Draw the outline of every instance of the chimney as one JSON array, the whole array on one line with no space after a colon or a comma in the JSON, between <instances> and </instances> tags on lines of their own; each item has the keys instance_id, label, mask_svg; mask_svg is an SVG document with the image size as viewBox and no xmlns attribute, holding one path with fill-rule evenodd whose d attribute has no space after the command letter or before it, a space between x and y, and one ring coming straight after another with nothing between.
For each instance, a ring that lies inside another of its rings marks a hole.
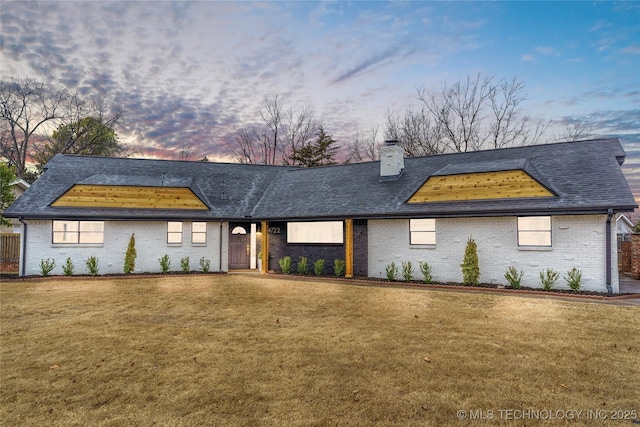
<instances>
[{"instance_id":1,"label":"chimney","mask_svg":"<svg viewBox=\"0 0 640 427\"><path fill-rule=\"evenodd\" d=\"M404 150L397 144L398 140L385 141L385 145L380 148L380 181L392 181L398 179L404 171Z\"/></svg>"}]
</instances>

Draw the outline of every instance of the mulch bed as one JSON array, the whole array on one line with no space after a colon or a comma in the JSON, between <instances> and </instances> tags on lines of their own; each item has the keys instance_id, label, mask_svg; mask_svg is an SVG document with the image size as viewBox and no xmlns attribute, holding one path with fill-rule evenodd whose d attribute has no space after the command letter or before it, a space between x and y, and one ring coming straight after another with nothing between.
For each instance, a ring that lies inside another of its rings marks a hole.
<instances>
[{"instance_id":1,"label":"mulch bed","mask_svg":"<svg viewBox=\"0 0 640 427\"><path fill-rule=\"evenodd\" d=\"M341 282L387 286L414 287L432 289L449 289L487 291L506 293L576 297L590 299L604 299L608 300L640 298L640 293L626 294L610 294L602 292L588 291L575 291L568 289L555 289L548 291L537 288L523 287L516 289L504 285L489 283L481 283L476 286L467 286L454 282L434 282L427 284L420 281L391 281L384 279L359 276L350 279L326 275L320 276L292 274L287 275L270 271L269 276L276 276L280 278L342 281ZM17 281L39 279L46 280L50 278L81 279L91 278L96 279L127 278L158 277L173 275L186 275L178 270L166 273L144 273L126 274L122 273L114 274L93 275L81 274L70 276L53 275L45 277L39 275L19 276L15 274L0 274L0 281ZM227 272L215 272L205 273L194 271L188 275L223 275Z\"/></svg>"}]
</instances>

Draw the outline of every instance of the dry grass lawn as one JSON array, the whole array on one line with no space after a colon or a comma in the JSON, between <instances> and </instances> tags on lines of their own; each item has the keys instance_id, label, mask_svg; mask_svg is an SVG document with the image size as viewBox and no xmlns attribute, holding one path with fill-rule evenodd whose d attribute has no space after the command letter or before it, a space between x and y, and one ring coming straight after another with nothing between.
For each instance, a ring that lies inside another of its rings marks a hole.
<instances>
[{"instance_id":1,"label":"dry grass lawn","mask_svg":"<svg viewBox=\"0 0 640 427\"><path fill-rule=\"evenodd\" d=\"M0 283L0 424L7 426L286 426L337 426L556 425L603 425L603 420L586 420L588 410L611 417L609 410L640 411L640 308L584 302L573 302L506 295L487 295L246 276L197 276L140 277L136 278L54 278ZM499 410L584 411L580 420L514 420L518 415ZM469 420L481 411L493 421ZM458 410L467 411L467 419L458 421ZM632 425L629 420L614 425Z\"/></svg>"}]
</instances>

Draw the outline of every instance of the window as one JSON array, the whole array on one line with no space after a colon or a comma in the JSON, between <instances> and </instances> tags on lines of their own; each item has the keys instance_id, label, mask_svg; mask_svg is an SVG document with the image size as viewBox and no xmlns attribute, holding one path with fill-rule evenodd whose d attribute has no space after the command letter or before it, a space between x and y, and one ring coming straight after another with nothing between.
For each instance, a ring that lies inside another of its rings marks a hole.
<instances>
[{"instance_id":1,"label":"window","mask_svg":"<svg viewBox=\"0 0 640 427\"><path fill-rule=\"evenodd\" d=\"M287 223L287 243L293 243L322 244L343 244L343 221L326 221L324 222L291 222Z\"/></svg>"},{"instance_id":2,"label":"window","mask_svg":"<svg viewBox=\"0 0 640 427\"><path fill-rule=\"evenodd\" d=\"M191 240L192 244L205 244L207 241L207 222L192 222L191 235Z\"/></svg>"},{"instance_id":3,"label":"window","mask_svg":"<svg viewBox=\"0 0 640 427\"><path fill-rule=\"evenodd\" d=\"M52 242L58 244L100 244L104 243L104 221L53 221L53 233Z\"/></svg>"},{"instance_id":4,"label":"window","mask_svg":"<svg viewBox=\"0 0 640 427\"><path fill-rule=\"evenodd\" d=\"M435 219L410 219L409 223L410 231L410 245L436 245L436 240Z\"/></svg>"},{"instance_id":5,"label":"window","mask_svg":"<svg viewBox=\"0 0 640 427\"><path fill-rule=\"evenodd\" d=\"M551 235L551 217L547 216L540 217L518 217L518 246L545 246L550 247L552 242Z\"/></svg>"},{"instance_id":6,"label":"window","mask_svg":"<svg viewBox=\"0 0 640 427\"><path fill-rule=\"evenodd\" d=\"M182 222L168 222L167 233L167 244L182 244L182 226L183 228Z\"/></svg>"}]
</instances>

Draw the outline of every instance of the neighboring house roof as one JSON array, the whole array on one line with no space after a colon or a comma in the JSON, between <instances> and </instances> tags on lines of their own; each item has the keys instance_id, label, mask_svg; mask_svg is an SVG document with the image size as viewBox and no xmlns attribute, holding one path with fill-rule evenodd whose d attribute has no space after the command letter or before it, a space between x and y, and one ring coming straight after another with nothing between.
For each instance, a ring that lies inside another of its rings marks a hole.
<instances>
[{"instance_id":1,"label":"neighboring house roof","mask_svg":"<svg viewBox=\"0 0 640 427\"><path fill-rule=\"evenodd\" d=\"M628 234L632 232L634 227L633 223L625 214L621 213L616 217L617 231L618 234Z\"/></svg>"},{"instance_id":2,"label":"neighboring house roof","mask_svg":"<svg viewBox=\"0 0 640 427\"><path fill-rule=\"evenodd\" d=\"M270 220L343 218L442 217L551 214L582 214L632 211L637 206L620 168L625 156L624 150L616 138L532 146L405 159L404 172L395 180L380 180L380 162L339 165L314 168L199 162L172 161L56 155L47 165L47 170L18 201L7 210L6 216L22 216L26 218L74 218L137 219ZM189 188L210 209L201 211L192 210L55 207L50 205L76 184ZM449 176L514 170L523 171L540 187L548 190L549 196L503 199L406 203L431 177Z\"/></svg>"}]
</instances>

